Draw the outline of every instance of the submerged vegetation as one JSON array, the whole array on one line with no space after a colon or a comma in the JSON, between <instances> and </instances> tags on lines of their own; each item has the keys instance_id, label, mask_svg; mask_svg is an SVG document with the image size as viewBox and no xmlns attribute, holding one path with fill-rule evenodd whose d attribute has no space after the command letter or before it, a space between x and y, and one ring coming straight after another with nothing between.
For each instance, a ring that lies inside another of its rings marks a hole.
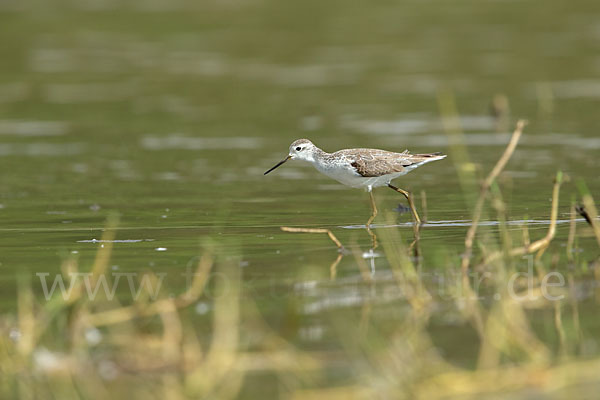
<instances>
[{"instance_id":1,"label":"submerged vegetation","mask_svg":"<svg viewBox=\"0 0 600 400\"><path fill-rule=\"evenodd\" d=\"M159 288L163 279L151 271L136 277L139 289L133 300L127 300L109 267L119 222L115 215L109 219L92 266L80 265L75 255L64 256L61 277L84 277L60 288L49 279L43 294L32 276L22 275L18 286L18 313L0 316L0 394L2 398L40 399L49 398L71 399L143 398L170 399L199 398L252 398L256 392L267 398L315 399L356 398L490 398L533 395L577 396L582 388L600 385L596 370L600 365L600 356L587 356L590 340L579 305L587 289L580 286L588 275L594 280L600 267L598 259L584 259L576 249L593 237L600 247L600 225L592 197L583 183L579 182L580 198L590 220L576 219L576 202L571 206L568 238L565 243L555 243L560 188L567 179L559 170L554 179L547 234L531 233L526 223L517 229L509 224L510 218L498 179L516 147L525 124L520 120L505 152L481 184L474 202L472 223L465 236L463 254L453 254L449 249L438 254L440 265L449 265L437 275L423 268L419 234L426 224L411 233L397 226L391 213L386 215L388 227L376 229L391 275L382 278L366 264L377 255L372 251L366 259L355 243L344 249L330 229L282 228L293 236L302 232L328 234L340 251L331 269L332 282L336 281L335 269L343 255L355 258L356 279L341 286L352 285L358 297L356 311L337 318L334 310L328 323L334 345L324 349L296 345L264 318L253 291L247 291L239 259L230 248L226 257L217 250L226 243L213 238L202 243L190 284L185 288ZM451 350L437 326L445 320L471 341L466 364L455 363L443 353ZM499 223L492 228L480 226L486 212ZM389 313L392 323L382 323L377 313ZM396 299L390 306L380 306L388 298ZM306 282L306 291L316 284ZM525 255L528 269L522 268Z\"/></svg>"}]
</instances>

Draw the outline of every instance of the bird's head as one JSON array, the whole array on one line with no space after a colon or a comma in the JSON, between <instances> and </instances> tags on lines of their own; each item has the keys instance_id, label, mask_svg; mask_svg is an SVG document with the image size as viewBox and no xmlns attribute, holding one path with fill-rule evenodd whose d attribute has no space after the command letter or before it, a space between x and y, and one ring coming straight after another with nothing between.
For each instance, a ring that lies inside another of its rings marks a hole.
<instances>
[{"instance_id":1,"label":"bird's head","mask_svg":"<svg viewBox=\"0 0 600 400\"><path fill-rule=\"evenodd\" d=\"M314 152L316 147L310 140L306 139L298 139L291 144L289 148L289 152L288 156L281 161L263 174L265 175L272 171L281 165L289 160L301 160L309 162L313 162L315 160L314 156Z\"/></svg>"},{"instance_id":2,"label":"bird's head","mask_svg":"<svg viewBox=\"0 0 600 400\"><path fill-rule=\"evenodd\" d=\"M314 161L314 151L316 147L310 140L306 139L298 139L291 144L289 148L289 157L293 160L301 160L310 162Z\"/></svg>"}]
</instances>

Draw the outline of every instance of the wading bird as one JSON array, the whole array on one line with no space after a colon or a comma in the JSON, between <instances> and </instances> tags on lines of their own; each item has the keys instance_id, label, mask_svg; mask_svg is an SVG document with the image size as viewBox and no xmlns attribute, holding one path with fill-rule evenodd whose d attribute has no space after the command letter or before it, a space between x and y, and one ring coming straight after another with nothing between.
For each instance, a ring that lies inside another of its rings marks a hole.
<instances>
[{"instance_id":1,"label":"wading bird","mask_svg":"<svg viewBox=\"0 0 600 400\"><path fill-rule=\"evenodd\" d=\"M447 156L440 153L412 154L406 151L399 153L376 149L359 148L340 150L333 153L328 153L322 150L307 139L299 139L290 144L288 156L264 173L264 176L289 160L300 160L310 163L320 172L336 180L345 185L356 188L364 188L369 192L372 209L372 214L366 224L367 230L378 213L372 191L376 187L386 186L404 195L408 201L416 224L420 224L421 222L410 193L391 184L392 180L404 175L422 165L432 161L441 160Z\"/></svg>"}]
</instances>

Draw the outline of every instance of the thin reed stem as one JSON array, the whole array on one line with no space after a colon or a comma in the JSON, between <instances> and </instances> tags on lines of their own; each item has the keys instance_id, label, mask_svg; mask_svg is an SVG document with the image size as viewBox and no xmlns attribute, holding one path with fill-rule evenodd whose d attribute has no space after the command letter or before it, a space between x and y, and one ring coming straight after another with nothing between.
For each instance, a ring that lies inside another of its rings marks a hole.
<instances>
[{"instance_id":1,"label":"thin reed stem","mask_svg":"<svg viewBox=\"0 0 600 400\"><path fill-rule=\"evenodd\" d=\"M465 238L465 250L462 257L461 269L464 277L466 278L472 253L472 248L483 209L484 202L489 192L491 185L504 168L514 152L522 133L523 129L526 124L525 120L519 120L508 144L503 154L487 177L481 185L479 197L478 197L473 214L472 223Z\"/></svg>"}]
</instances>

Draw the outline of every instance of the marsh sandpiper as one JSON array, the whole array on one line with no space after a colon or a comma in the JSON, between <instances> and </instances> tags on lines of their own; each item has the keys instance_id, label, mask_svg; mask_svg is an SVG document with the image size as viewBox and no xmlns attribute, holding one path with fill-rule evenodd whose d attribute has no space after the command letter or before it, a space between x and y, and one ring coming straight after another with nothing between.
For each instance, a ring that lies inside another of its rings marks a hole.
<instances>
[{"instance_id":1,"label":"marsh sandpiper","mask_svg":"<svg viewBox=\"0 0 600 400\"><path fill-rule=\"evenodd\" d=\"M300 139L293 142L289 148L289 154L281 161L264 173L264 176L289 160L300 160L310 163L320 172L336 180L345 185L356 188L364 188L369 192L372 210L372 214L366 224L367 230L378 213L372 191L376 187L386 186L404 195L408 201L416 224L420 225L421 221L414 205L411 193L392 185L391 180L404 175L422 165L432 161L441 160L447 156L440 153L410 154L407 150L400 153L368 148L359 148L340 150L333 153L328 153L322 150L307 139Z\"/></svg>"}]
</instances>

